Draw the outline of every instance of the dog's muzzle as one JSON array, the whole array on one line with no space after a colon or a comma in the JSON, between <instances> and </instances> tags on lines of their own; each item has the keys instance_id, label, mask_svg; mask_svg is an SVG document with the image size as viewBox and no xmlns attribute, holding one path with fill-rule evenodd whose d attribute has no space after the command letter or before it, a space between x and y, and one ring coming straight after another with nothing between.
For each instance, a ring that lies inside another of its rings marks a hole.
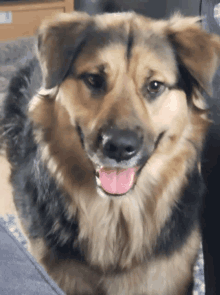
<instances>
[{"instance_id":1,"label":"dog's muzzle","mask_svg":"<svg viewBox=\"0 0 220 295\"><path fill-rule=\"evenodd\" d=\"M109 194L114 195L122 195L128 192L134 185L136 172L138 171L139 167L130 167L122 169L118 168L121 163L129 163L138 153L141 150L143 142L143 137L137 132L127 129L109 128L103 132L99 136L99 147L105 159L109 159L112 163L116 163L115 167L111 167L102 166L98 171L98 184L103 190Z\"/></svg>"},{"instance_id":2,"label":"dog's muzzle","mask_svg":"<svg viewBox=\"0 0 220 295\"><path fill-rule=\"evenodd\" d=\"M142 129L138 127L132 130L128 129L121 129L116 127L109 126L99 130L98 134L94 135L90 138L84 135L80 127L78 131L82 143L89 157L93 163L96 173L96 178L97 186L108 195L113 195L113 196L126 194L129 190L133 188L137 178L137 174L140 170L140 169L146 161L148 157L148 153L143 149L144 143Z\"/></svg>"}]
</instances>

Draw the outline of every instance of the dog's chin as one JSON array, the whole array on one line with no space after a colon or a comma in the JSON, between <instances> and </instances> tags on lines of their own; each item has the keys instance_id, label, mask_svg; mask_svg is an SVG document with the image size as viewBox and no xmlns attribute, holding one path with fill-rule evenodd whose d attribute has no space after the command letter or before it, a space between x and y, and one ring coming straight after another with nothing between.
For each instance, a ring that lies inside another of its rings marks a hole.
<instances>
[{"instance_id":1,"label":"dog's chin","mask_svg":"<svg viewBox=\"0 0 220 295\"><path fill-rule=\"evenodd\" d=\"M117 198L125 196L129 194L134 188L135 187L139 172L140 172L140 167L133 167L125 169L117 169L101 167L101 168L97 169L96 172L96 180L97 190L98 194L102 197L110 197Z\"/></svg>"},{"instance_id":2,"label":"dog's chin","mask_svg":"<svg viewBox=\"0 0 220 295\"><path fill-rule=\"evenodd\" d=\"M130 191L132 191L133 190L129 190L129 192L128 192L124 194L110 194L103 189L102 187L97 185L97 192L100 197L105 198L110 198L119 199L124 197L128 195Z\"/></svg>"}]
</instances>

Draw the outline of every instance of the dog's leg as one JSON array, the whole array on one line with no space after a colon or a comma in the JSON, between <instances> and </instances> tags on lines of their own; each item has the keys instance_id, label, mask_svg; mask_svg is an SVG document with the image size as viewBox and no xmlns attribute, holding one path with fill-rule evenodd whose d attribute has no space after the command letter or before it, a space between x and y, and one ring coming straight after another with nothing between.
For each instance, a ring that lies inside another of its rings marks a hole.
<instances>
[{"instance_id":1,"label":"dog's leg","mask_svg":"<svg viewBox=\"0 0 220 295\"><path fill-rule=\"evenodd\" d=\"M41 239L31 239L30 244L29 250L37 260L43 266L47 272L54 280L63 291L68 295L104 295L106 294L99 284L100 280L100 276L94 271L90 269L87 265L72 259L59 259L53 256L51 251L46 247L44 241Z\"/></svg>"},{"instance_id":2,"label":"dog's leg","mask_svg":"<svg viewBox=\"0 0 220 295\"><path fill-rule=\"evenodd\" d=\"M198 229L195 229L187 239L182 247L172 253L165 255L161 255L149 260L149 261L138 266L129 271L121 273L118 273L114 276L105 277L104 286L107 291L107 295L174 295L192 295L193 285L193 268L197 255L200 244L199 234Z\"/></svg>"},{"instance_id":3,"label":"dog's leg","mask_svg":"<svg viewBox=\"0 0 220 295\"><path fill-rule=\"evenodd\" d=\"M107 295L166 295L193 295L193 284L192 275L190 281L185 281L185 278L183 278L183 282L179 282L179 283L175 281L175 277L172 277L173 281L171 283L171 277L169 282L165 282L165 278L161 277L156 279L152 282L147 281L147 271L144 278L143 273L139 275L137 269L136 272L132 273L122 276L124 277L116 276L115 278L107 279L105 283L105 287L107 291Z\"/></svg>"}]
</instances>

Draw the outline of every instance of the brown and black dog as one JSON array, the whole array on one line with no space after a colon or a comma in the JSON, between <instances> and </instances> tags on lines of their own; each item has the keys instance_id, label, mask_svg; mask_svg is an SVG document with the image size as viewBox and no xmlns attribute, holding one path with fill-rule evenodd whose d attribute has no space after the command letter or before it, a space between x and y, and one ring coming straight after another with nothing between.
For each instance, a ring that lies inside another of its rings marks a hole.
<instances>
[{"instance_id":1,"label":"brown and black dog","mask_svg":"<svg viewBox=\"0 0 220 295\"><path fill-rule=\"evenodd\" d=\"M204 187L201 171L201 156L206 135L210 122L202 92L211 92L212 78L219 65L220 51L220 40L218 36L209 34L201 29L198 17L183 17L177 14L168 20L155 20L132 13L109 14L90 16L84 13L62 14L44 22L38 30L37 58L19 71L12 80L3 106L1 126L8 159L12 166L11 179L14 190L14 199L23 228L29 240L29 249L66 294L77 295L87 294L92 295L179 295L192 294L193 278L193 269L200 243L200 230L199 217Z\"/></svg>"}]
</instances>

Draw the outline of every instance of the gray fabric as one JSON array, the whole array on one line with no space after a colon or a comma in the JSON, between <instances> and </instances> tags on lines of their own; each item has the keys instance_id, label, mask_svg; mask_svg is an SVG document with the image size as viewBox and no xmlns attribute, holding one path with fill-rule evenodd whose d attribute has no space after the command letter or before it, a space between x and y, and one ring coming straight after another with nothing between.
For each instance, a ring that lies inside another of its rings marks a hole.
<instances>
[{"instance_id":1,"label":"gray fabric","mask_svg":"<svg viewBox=\"0 0 220 295\"><path fill-rule=\"evenodd\" d=\"M57 294L64 295L64 294L58 287L55 283L47 274L43 269L26 250L10 233L4 226L0 220L0 294L3 295L17 294L28 295L49 295L53 295Z\"/></svg>"}]
</instances>

